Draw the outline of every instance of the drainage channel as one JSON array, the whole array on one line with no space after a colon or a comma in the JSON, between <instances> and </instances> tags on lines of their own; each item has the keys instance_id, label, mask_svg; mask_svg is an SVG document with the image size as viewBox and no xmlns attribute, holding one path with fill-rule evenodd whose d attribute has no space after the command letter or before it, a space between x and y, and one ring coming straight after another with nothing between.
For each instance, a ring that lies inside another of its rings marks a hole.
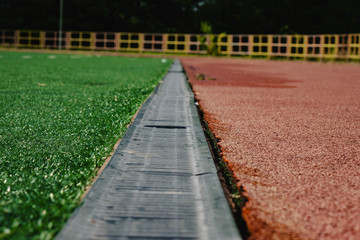
<instances>
[{"instance_id":1,"label":"drainage channel","mask_svg":"<svg viewBox=\"0 0 360 240\"><path fill-rule=\"evenodd\" d=\"M164 80L150 98L143 105L133 123L129 128L109 163L97 180L82 204L71 217L56 239L212 239L241 239L217 175L217 171L204 135L196 108L194 104L194 96L186 82L186 78L180 62L176 60Z\"/></svg>"}]
</instances>

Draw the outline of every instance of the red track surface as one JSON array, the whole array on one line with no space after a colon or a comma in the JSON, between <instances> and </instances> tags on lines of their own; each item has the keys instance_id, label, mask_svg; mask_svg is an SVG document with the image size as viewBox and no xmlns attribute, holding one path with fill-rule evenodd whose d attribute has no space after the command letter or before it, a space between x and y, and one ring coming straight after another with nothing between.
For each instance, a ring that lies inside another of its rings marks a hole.
<instances>
[{"instance_id":1,"label":"red track surface","mask_svg":"<svg viewBox=\"0 0 360 240\"><path fill-rule=\"evenodd\" d=\"M360 239L360 64L253 60L210 58L183 58L182 62L193 86L195 94L205 112L205 118L218 138L225 157L240 185L246 190L245 194L249 200L244 209L243 215L251 232L251 239Z\"/></svg>"}]
</instances>

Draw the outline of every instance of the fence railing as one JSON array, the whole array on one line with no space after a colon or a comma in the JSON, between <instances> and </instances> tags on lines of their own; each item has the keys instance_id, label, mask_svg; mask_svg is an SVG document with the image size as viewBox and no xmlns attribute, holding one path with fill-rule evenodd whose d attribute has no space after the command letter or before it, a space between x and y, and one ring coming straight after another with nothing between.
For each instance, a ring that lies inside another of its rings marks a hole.
<instances>
[{"instance_id":1,"label":"fence railing","mask_svg":"<svg viewBox=\"0 0 360 240\"><path fill-rule=\"evenodd\" d=\"M207 54L207 47L211 46L215 46L217 54L229 56L249 56L272 57L303 58L359 60L360 60L360 34L332 34L310 35L264 35L228 34L212 35L190 34L168 34L146 33L98 32L63 32L60 39L59 32L51 31L14 30L0 30L0 46L5 47L46 49L91 50L130 52L136 52L140 53L149 52L174 53L183 54Z\"/></svg>"}]
</instances>

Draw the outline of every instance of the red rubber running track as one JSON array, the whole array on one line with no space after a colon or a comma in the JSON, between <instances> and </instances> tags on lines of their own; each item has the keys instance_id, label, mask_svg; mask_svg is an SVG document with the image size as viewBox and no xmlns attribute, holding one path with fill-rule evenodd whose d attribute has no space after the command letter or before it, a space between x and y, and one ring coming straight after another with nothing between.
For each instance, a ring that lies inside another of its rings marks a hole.
<instances>
[{"instance_id":1,"label":"red rubber running track","mask_svg":"<svg viewBox=\"0 0 360 240\"><path fill-rule=\"evenodd\" d=\"M212 58L188 58L181 59L200 104L205 111L205 118L218 138L225 158L235 175L238 185L246 190L245 195L250 200L246 203L243 214L251 234L250 239L360 239L360 63L333 63L255 60Z\"/></svg>"}]
</instances>

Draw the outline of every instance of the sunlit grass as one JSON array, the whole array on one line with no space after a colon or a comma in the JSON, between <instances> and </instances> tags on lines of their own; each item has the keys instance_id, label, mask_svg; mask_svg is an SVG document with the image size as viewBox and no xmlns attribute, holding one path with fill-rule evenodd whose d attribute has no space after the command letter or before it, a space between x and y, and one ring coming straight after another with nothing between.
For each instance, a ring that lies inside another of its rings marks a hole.
<instances>
[{"instance_id":1,"label":"sunlit grass","mask_svg":"<svg viewBox=\"0 0 360 240\"><path fill-rule=\"evenodd\" d=\"M11 238L26 239L33 238L48 239L58 232L76 206L83 191L118 139L122 137L135 112L151 92L169 67L170 61L165 63L158 59L153 59L87 56L82 55L42 54L11 52L0 52L0 212L0 238Z\"/></svg>"}]
</instances>

